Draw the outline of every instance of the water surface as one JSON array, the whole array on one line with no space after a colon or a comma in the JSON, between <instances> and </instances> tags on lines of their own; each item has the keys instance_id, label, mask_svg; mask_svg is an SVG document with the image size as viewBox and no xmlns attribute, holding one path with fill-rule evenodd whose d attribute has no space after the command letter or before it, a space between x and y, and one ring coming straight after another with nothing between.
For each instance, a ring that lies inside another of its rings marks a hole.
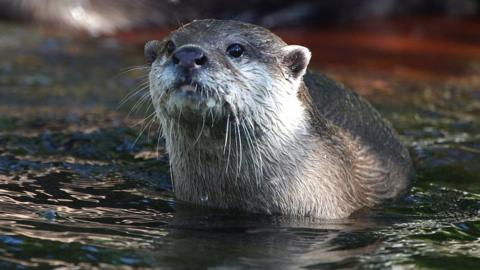
<instances>
[{"instance_id":1,"label":"water surface","mask_svg":"<svg viewBox=\"0 0 480 270\"><path fill-rule=\"evenodd\" d=\"M360 213L349 219L326 221L308 218L274 217L229 213L197 209L176 202L171 190L168 162L154 124L139 135L144 125L141 120L152 111L147 102L135 112L127 114L144 91L119 107L120 100L141 86L143 73L137 70L122 73L122 69L143 64L142 49L115 38L90 39L83 37L53 34L36 28L1 23L0 55L0 269L59 268L181 268L202 268L347 269L355 268L382 269L393 267L435 269L477 269L480 265L480 132L480 61L475 50L465 58L451 56L462 61L444 68L417 66L405 60L406 68L388 69L405 51L390 50L384 61L363 69L357 58L326 61L316 60L315 66L366 96L396 127L411 151L418 173L418 179L409 195L402 200ZM320 39L310 39L314 55L321 55L322 43ZM470 46L479 40L460 39L460 46ZM301 43L303 39L284 31L284 35ZM450 63L448 59L432 63Z\"/></svg>"}]
</instances>

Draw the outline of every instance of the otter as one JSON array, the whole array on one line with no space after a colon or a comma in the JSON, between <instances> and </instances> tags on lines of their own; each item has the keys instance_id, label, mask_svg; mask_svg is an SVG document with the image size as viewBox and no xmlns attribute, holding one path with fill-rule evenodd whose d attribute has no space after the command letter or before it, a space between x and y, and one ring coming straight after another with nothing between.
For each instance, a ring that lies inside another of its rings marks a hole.
<instances>
[{"instance_id":1,"label":"otter","mask_svg":"<svg viewBox=\"0 0 480 270\"><path fill-rule=\"evenodd\" d=\"M366 100L354 92L318 73L307 71L312 52L303 46L286 44L282 39L263 27L242 22L208 19L194 21L172 32L162 40L149 41L145 46L145 54L149 67L149 80L150 94L169 156L174 194L178 200L214 208L269 214L308 216L327 219L345 218L361 208L370 207L389 199L394 199L406 193L414 173L412 162L407 149L403 146L394 130Z\"/></svg>"}]
</instances>

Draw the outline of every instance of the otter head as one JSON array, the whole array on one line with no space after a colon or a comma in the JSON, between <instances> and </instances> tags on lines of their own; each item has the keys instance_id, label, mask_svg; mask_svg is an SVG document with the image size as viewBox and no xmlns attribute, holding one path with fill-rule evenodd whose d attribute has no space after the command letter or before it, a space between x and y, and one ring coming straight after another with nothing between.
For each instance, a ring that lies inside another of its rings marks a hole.
<instances>
[{"instance_id":1,"label":"otter head","mask_svg":"<svg viewBox=\"0 0 480 270\"><path fill-rule=\"evenodd\" d=\"M224 130L226 121L240 122L244 121L266 127L277 124L273 119L282 118L291 118L295 113L303 110L302 105L297 96L302 80L311 56L310 51L305 47L294 45L288 45L267 29L254 25L235 21L201 20L192 22L172 32L161 41L149 41L145 47L145 55L151 67L149 76L152 101L160 118L171 119L186 128L205 125L205 121L210 122L212 128L217 122Z\"/></svg>"}]
</instances>

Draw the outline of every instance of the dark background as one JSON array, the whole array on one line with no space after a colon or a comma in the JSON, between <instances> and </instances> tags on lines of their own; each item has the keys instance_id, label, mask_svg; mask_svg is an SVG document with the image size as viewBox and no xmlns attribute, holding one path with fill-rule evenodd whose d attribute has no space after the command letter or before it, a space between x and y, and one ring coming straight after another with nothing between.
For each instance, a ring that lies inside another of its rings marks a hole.
<instances>
[{"instance_id":1,"label":"dark background","mask_svg":"<svg viewBox=\"0 0 480 270\"><path fill-rule=\"evenodd\" d=\"M374 18L387 18L398 16L440 15L454 17L478 16L480 11L480 1L476 0L348 0L307 1L271 0L262 1L256 0L231 1L215 0L196 1L192 0L140 0L136 1L122 0L93 0L87 1L73 0L69 1L57 0L0 0L0 14L4 18L29 20L33 19L52 22L62 22L62 25L68 25L85 29L94 33L111 32L115 30L124 30L145 27L174 27L181 23L200 18L234 19L260 24L267 27L330 24L353 21L368 20Z\"/></svg>"}]
</instances>

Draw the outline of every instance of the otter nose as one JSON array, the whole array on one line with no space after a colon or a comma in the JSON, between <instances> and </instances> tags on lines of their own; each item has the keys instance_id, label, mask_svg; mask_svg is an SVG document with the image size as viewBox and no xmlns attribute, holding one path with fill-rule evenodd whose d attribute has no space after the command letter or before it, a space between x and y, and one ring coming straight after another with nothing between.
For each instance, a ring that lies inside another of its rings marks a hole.
<instances>
[{"instance_id":1,"label":"otter nose","mask_svg":"<svg viewBox=\"0 0 480 270\"><path fill-rule=\"evenodd\" d=\"M188 68L198 68L205 64L207 61L207 57L206 57L204 52L201 48L195 47L185 47L178 50L178 51L173 54L172 59L175 64L181 66Z\"/></svg>"}]
</instances>

